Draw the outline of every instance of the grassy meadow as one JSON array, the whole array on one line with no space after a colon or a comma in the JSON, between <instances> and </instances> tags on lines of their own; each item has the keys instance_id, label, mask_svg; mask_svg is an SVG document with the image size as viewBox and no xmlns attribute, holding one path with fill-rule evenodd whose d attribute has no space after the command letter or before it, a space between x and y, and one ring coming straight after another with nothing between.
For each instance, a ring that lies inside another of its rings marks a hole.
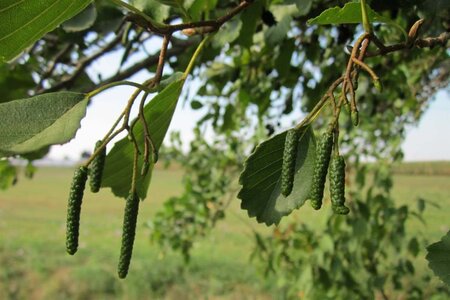
<instances>
[{"instance_id":1,"label":"grassy meadow","mask_svg":"<svg viewBox=\"0 0 450 300\"><path fill-rule=\"evenodd\" d=\"M248 218L245 212L239 209L239 201L234 201L227 212L227 218L219 223L212 233L195 245L191 262L188 267L184 267L180 255L161 250L157 245L152 245L149 240L149 229L144 225L161 206L164 200L180 192L182 172L178 170L155 170L148 200L141 204L134 253L129 275L126 280L118 280L116 270L119 251L124 202L116 198L107 190L94 195L86 191L82 209L79 252L73 257L65 253L65 224L67 197L73 170L69 168L40 168L32 181L21 177L18 185L6 191L0 191L0 299L247 299L276 299L276 284L259 275L254 263L248 262L253 244L252 228L262 233L269 232L267 228ZM438 164L439 172L428 173L429 163L413 166L401 165L402 170L395 175L394 196L401 203L414 203L418 197L438 203L441 207L428 206L425 214L426 228L413 221L409 226L411 230L425 230L431 240L436 240L449 229L450 201L450 171L450 163L445 163L448 169L441 171L442 163ZM293 218L300 217L307 222L315 222L313 212L309 206L294 214Z\"/></svg>"}]
</instances>

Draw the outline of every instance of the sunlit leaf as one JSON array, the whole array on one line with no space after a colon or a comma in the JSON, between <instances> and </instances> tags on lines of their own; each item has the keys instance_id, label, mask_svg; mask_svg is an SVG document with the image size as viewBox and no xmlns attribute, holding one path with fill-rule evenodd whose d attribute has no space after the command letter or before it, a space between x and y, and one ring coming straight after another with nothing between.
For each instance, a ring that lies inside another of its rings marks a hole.
<instances>
[{"instance_id":1,"label":"sunlit leaf","mask_svg":"<svg viewBox=\"0 0 450 300\"><path fill-rule=\"evenodd\" d=\"M8 61L19 55L24 49L31 45L46 33L54 29L60 24L81 12L92 0L2 0L0 3L0 62L4 61Z\"/></svg>"},{"instance_id":2,"label":"sunlit leaf","mask_svg":"<svg viewBox=\"0 0 450 300\"><path fill-rule=\"evenodd\" d=\"M362 22L361 8L361 4L358 2L349 2L342 7L338 7L330 8L324 11L318 16L312 19L308 20L308 25L313 25L346 24L357 24ZM388 23L393 23L393 21L388 18L382 16L377 13L367 6L367 10L369 18L371 22Z\"/></svg>"}]
</instances>

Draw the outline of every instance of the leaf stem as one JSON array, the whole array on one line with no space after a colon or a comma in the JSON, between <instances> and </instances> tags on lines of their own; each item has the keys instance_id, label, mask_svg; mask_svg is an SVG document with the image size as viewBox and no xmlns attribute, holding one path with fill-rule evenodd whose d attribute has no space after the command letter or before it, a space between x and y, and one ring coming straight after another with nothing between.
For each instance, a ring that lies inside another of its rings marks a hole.
<instances>
[{"instance_id":1,"label":"leaf stem","mask_svg":"<svg viewBox=\"0 0 450 300\"><path fill-rule=\"evenodd\" d=\"M366 0L361 0L361 7L362 17L363 27L366 33L372 33L372 29L371 25L367 11L367 7Z\"/></svg>"},{"instance_id":2,"label":"leaf stem","mask_svg":"<svg viewBox=\"0 0 450 300\"><path fill-rule=\"evenodd\" d=\"M88 93L86 97L91 98L95 96L109 88L121 85L127 85L135 87L142 91L142 90L149 93L153 92L153 91L145 86L134 82L128 81L116 81L118 82L114 82L106 84Z\"/></svg>"},{"instance_id":3,"label":"leaf stem","mask_svg":"<svg viewBox=\"0 0 450 300\"><path fill-rule=\"evenodd\" d=\"M139 151L136 147L134 150L133 166L133 170L131 188L131 193L135 193L136 191L136 184L138 172L138 163Z\"/></svg>"},{"instance_id":4,"label":"leaf stem","mask_svg":"<svg viewBox=\"0 0 450 300\"><path fill-rule=\"evenodd\" d=\"M344 76L338 78L329 88L327 92L315 106L311 111L295 128L298 129L302 128L302 127L310 125L317 117L322 109L327 103L328 100L333 98L331 95L334 91L344 80Z\"/></svg>"},{"instance_id":5,"label":"leaf stem","mask_svg":"<svg viewBox=\"0 0 450 300\"><path fill-rule=\"evenodd\" d=\"M213 35L209 35L201 41L194 53L183 75L183 79L184 81L192 70L195 64L195 61L201 52L206 43L210 40Z\"/></svg>"},{"instance_id":6,"label":"leaf stem","mask_svg":"<svg viewBox=\"0 0 450 300\"><path fill-rule=\"evenodd\" d=\"M352 58L353 63L354 63L359 66L369 74L374 82L379 81L379 78L375 72L366 64L357 58L355 57Z\"/></svg>"}]
</instances>

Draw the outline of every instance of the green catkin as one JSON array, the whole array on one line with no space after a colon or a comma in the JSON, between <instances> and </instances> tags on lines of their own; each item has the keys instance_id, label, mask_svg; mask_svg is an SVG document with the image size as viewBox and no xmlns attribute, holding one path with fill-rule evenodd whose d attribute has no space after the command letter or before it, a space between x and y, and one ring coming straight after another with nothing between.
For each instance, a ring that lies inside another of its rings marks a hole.
<instances>
[{"instance_id":1,"label":"green catkin","mask_svg":"<svg viewBox=\"0 0 450 300\"><path fill-rule=\"evenodd\" d=\"M321 139L317 148L315 164L314 169L313 179L310 196L311 204L313 208L317 210L321 208L323 195L327 172L331 154L333 143L333 134L332 130L328 130L328 131L324 133Z\"/></svg>"},{"instance_id":2,"label":"green catkin","mask_svg":"<svg viewBox=\"0 0 450 300\"><path fill-rule=\"evenodd\" d=\"M122 240L120 256L118 266L118 274L119 278L124 278L127 276L130 263L132 255L133 247L135 236L136 225L139 206L139 196L135 193L130 193L127 199L124 213L123 228Z\"/></svg>"},{"instance_id":3,"label":"green catkin","mask_svg":"<svg viewBox=\"0 0 450 300\"><path fill-rule=\"evenodd\" d=\"M106 147L104 147L94 159L91 166L89 174L90 178L90 188L93 193L97 193L100 189L104 166L105 162L106 154ZM94 152L102 145L102 141L97 141Z\"/></svg>"},{"instance_id":4,"label":"green catkin","mask_svg":"<svg viewBox=\"0 0 450 300\"><path fill-rule=\"evenodd\" d=\"M294 129L292 129L287 132L285 142L283 157L281 177L281 194L286 197L290 195L292 191L293 187L294 180L296 159L297 155L298 141L298 132Z\"/></svg>"},{"instance_id":5,"label":"green catkin","mask_svg":"<svg viewBox=\"0 0 450 300\"><path fill-rule=\"evenodd\" d=\"M339 214L345 215L349 213L349 208L344 205L345 201L345 162L343 157L335 155L331 160L330 169L330 191L332 207L334 213Z\"/></svg>"},{"instance_id":6,"label":"green catkin","mask_svg":"<svg viewBox=\"0 0 450 300\"><path fill-rule=\"evenodd\" d=\"M381 81L378 79L377 79L373 81L375 87L378 92L381 93L383 89Z\"/></svg>"},{"instance_id":7,"label":"green catkin","mask_svg":"<svg viewBox=\"0 0 450 300\"><path fill-rule=\"evenodd\" d=\"M359 114L357 110L352 110L351 113L351 119L354 126L357 127L359 124Z\"/></svg>"},{"instance_id":8,"label":"green catkin","mask_svg":"<svg viewBox=\"0 0 450 300\"><path fill-rule=\"evenodd\" d=\"M73 255L77 252L78 245L80 215L83 195L85 186L87 179L88 173L88 169L83 166L75 170L72 182L68 201L66 231L66 249L69 254Z\"/></svg>"}]
</instances>

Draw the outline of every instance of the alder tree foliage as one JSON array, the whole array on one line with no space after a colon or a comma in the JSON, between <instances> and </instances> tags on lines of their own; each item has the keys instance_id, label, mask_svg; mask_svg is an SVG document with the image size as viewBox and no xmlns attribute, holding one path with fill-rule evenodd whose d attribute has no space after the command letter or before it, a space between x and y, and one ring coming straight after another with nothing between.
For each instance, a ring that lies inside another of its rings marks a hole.
<instances>
[{"instance_id":1,"label":"alder tree foliage","mask_svg":"<svg viewBox=\"0 0 450 300\"><path fill-rule=\"evenodd\" d=\"M69 198L67 229L67 251L73 255L77 248L83 193L87 179L93 193L106 187L119 198L126 199L119 276L126 277L130 264L139 206L147 197L153 169L160 155L165 163L176 162L186 169L182 196L171 198L149 223L152 241L181 252L187 261L197 238L205 235L225 216L227 206L238 197L242 209L259 223L274 225L273 237L263 236L255 231L255 249L252 256L266 266L265 275L278 277L280 288L286 297L328 298L379 297L386 299L395 296L422 299L434 292L450 293L443 285L430 289L431 275L415 273L415 264L425 248L426 237L406 232L405 222L411 218L422 219L422 212L431 199L418 199L418 208L397 205L390 193L392 187L391 164L402 159L401 145L406 125L417 123L436 91L448 88L450 68L448 41L450 34L450 2L443 0L374 1L264 0L223 1L219 0L97 0L30 0L26 1L1 1L0 6L0 160L0 188L6 188L16 183L19 174L10 159L21 158L27 161L26 175L31 177L34 171L33 161L47 155L50 145L63 144L74 138L91 100L98 94L115 86L128 85L137 88L124 103L124 109L102 140L93 142L93 153L75 172ZM178 102L188 103L202 114L195 130L195 137L187 153L179 136L174 135L168 147L161 147ZM429 247L430 268L448 284L449 261L439 265L439 255L450 256L447 236L442 241ZM89 67L110 54L121 56L115 73L106 78ZM311 205L325 221L322 227L312 228L302 222L302 205ZM143 70L149 79L134 83L128 79ZM148 52L149 44L160 45L158 52ZM134 106L139 108L136 117L130 113ZM115 138L122 132L128 133L124 139ZM292 218L281 220L298 209Z\"/></svg>"}]
</instances>

